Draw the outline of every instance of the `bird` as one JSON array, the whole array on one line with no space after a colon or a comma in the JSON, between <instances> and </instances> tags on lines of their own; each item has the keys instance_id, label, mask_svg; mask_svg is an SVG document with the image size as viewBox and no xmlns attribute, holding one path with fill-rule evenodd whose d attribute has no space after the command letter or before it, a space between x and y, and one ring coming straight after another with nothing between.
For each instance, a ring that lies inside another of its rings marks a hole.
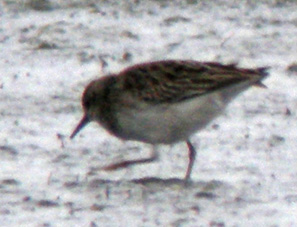
<instances>
[{"instance_id":1,"label":"bird","mask_svg":"<svg viewBox=\"0 0 297 227\"><path fill-rule=\"evenodd\" d=\"M112 73L94 80L87 85L82 96L83 117L73 131L70 137L72 139L90 122L95 121L112 135L125 141L138 141L155 146L161 144L171 145L180 142L186 142L188 150L188 164L184 180L190 180L193 167L197 152L190 139L192 135L206 127L209 123L223 112L228 104L238 95L252 86L267 88L261 81L268 76L268 67L260 67L251 69L238 67L237 64L223 64L216 62L204 62L192 60L182 60L171 59L139 63L126 68L118 73ZM154 151L151 157L137 160L128 160L116 163L103 167L104 170L113 170L123 168L137 164L153 162L159 157Z\"/></svg>"}]
</instances>

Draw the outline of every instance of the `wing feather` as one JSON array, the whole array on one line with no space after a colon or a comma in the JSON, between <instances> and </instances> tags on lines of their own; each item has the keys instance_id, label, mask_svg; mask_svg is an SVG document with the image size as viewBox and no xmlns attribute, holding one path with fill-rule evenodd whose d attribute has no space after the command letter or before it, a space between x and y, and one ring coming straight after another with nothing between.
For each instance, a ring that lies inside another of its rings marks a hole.
<instances>
[{"instance_id":1,"label":"wing feather","mask_svg":"<svg viewBox=\"0 0 297 227\"><path fill-rule=\"evenodd\" d=\"M146 101L159 103L162 102L178 102L190 98L202 95L243 82L250 82L251 85L264 86L260 81L268 75L267 70L265 67L253 69L237 68L235 64L223 65L218 63L212 62L183 61L171 60L165 60L135 65L126 69L119 74L123 80L123 84L124 88Z\"/></svg>"}]
</instances>

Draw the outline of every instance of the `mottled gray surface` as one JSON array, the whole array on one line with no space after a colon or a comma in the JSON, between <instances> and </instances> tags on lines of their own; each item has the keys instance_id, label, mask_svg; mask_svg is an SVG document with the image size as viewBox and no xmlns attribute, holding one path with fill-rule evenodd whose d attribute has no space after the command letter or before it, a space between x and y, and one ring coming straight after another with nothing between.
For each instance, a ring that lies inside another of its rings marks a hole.
<instances>
[{"instance_id":1,"label":"mottled gray surface","mask_svg":"<svg viewBox=\"0 0 297 227\"><path fill-rule=\"evenodd\" d=\"M296 137L297 79L296 65L297 59L297 1L185 1L181 4L171 1L89 1L11 1L5 0L0 2L0 195L0 226L223 226L297 226L297 141ZM252 88L230 105L225 114L192 138L199 152L194 168L192 182L186 188L180 180L184 175L187 163L186 145L160 146L160 160L152 164L137 166L119 171L109 172L99 171L100 167L121 160L149 156L150 146L132 142L126 143L113 138L94 123L72 141L67 138L81 116L80 97L85 85L94 77L117 71L129 65L144 61L170 58L192 59L204 61L236 62L245 67L271 66L271 76L265 82L269 89Z\"/></svg>"}]
</instances>

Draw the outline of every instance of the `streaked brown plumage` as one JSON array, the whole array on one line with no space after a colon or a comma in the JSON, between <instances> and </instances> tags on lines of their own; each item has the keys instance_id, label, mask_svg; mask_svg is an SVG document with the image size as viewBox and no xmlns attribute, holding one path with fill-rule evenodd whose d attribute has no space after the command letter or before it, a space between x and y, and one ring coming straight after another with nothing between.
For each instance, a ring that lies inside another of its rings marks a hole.
<instances>
[{"instance_id":1,"label":"streaked brown plumage","mask_svg":"<svg viewBox=\"0 0 297 227\"><path fill-rule=\"evenodd\" d=\"M236 68L236 64L222 65L217 63L209 62L183 61L172 61L163 61L136 65L128 68L120 73L125 89L129 89L146 101L159 103L162 102L175 102L205 94L230 85L249 80L254 80L262 77L265 72L266 68L258 68L254 70Z\"/></svg>"},{"instance_id":2,"label":"streaked brown plumage","mask_svg":"<svg viewBox=\"0 0 297 227\"><path fill-rule=\"evenodd\" d=\"M189 163L185 179L189 180L196 152L189 139L192 134L205 127L208 123L222 112L227 104L237 95L252 85L266 87L260 82L268 75L265 68L248 69L238 68L235 64L223 65L218 63L177 60L166 60L135 65L124 70L117 74L113 74L93 81L87 86L83 94L82 103L85 114L83 118L72 134L71 139L89 122L95 120L112 134L124 140L135 140L152 144L172 144L181 141L186 141L189 149ZM156 156L145 159L123 162L107 166L106 169L114 169L155 160Z\"/></svg>"}]
</instances>

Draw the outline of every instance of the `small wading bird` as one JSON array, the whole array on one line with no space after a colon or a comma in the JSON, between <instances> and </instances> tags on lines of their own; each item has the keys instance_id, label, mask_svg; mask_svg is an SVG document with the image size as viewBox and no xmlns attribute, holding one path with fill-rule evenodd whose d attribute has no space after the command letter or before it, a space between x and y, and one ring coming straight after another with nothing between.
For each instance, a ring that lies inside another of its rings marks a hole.
<instances>
[{"instance_id":1,"label":"small wading bird","mask_svg":"<svg viewBox=\"0 0 297 227\"><path fill-rule=\"evenodd\" d=\"M266 87L261 82L268 74L265 67L253 69L238 68L235 64L225 65L212 62L202 62L187 60L165 60L140 64L129 67L117 74L112 74L92 81L86 88L82 97L82 104L84 112L84 116L71 135L71 139L85 126L92 121L96 121L113 135L124 140L135 140L155 145L160 144L172 144L182 141L187 143L189 154L189 161L185 177L186 181L190 178L196 154L196 150L189 139L191 135L205 127L208 123L220 114L232 99L252 85ZM104 170L112 170L136 164L152 162L158 158L155 150L151 157L144 159L125 161L105 166Z\"/></svg>"}]
</instances>

